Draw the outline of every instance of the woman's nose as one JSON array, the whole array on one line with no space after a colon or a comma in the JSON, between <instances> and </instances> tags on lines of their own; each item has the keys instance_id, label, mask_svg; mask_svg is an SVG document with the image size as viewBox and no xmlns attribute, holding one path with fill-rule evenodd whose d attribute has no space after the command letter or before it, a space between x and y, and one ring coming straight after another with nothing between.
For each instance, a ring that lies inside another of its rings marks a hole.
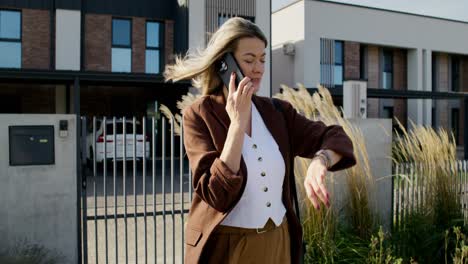
<instances>
[{"instance_id":1,"label":"woman's nose","mask_svg":"<svg viewBox=\"0 0 468 264\"><path fill-rule=\"evenodd\" d=\"M264 64L262 62L258 61L255 64L254 62L253 72L256 73L263 73L264 69Z\"/></svg>"}]
</instances>

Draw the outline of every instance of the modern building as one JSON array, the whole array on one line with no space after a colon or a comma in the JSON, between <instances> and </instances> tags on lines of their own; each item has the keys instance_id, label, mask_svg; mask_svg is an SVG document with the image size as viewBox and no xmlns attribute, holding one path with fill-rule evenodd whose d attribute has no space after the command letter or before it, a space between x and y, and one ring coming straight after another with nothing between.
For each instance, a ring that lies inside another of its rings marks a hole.
<instances>
[{"instance_id":1,"label":"modern building","mask_svg":"<svg viewBox=\"0 0 468 264\"><path fill-rule=\"evenodd\" d=\"M189 90L190 82L174 83L165 83L162 76L165 65L172 62L175 54L184 54L189 47L204 47L210 33L214 31L228 18L234 16L242 16L258 23L269 37L270 33L270 1L232 0L217 1L211 0L102 1L92 0L57 0L23 1L0 0L0 113L73 113L79 109L81 115L92 116L141 116L153 111L154 102L164 103L174 110L176 101ZM262 93L269 96L269 67L262 88Z\"/></svg>"},{"instance_id":2,"label":"modern building","mask_svg":"<svg viewBox=\"0 0 468 264\"><path fill-rule=\"evenodd\" d=\"M301 83L310 88L323 84L332 91L342 89L344 80L367 80L367 88L387 90L389 94L404 91L451 92L468 92L468 23L464 22L380 9L327 1L309 0L300 0L292 3L272 13L272 44L273 48L272 65L272 81L273 93L278 92L281 83L291 86ZM464 107L462 97L452 99L415 99L367 98L367 116L371 118L397 118L408 126L411 119L414 123L442 127L454 132L458 145L463 146L464 121ZM337 95L336 100L338 105L342 104L342 99Z\"/></svg>"},{"instance_id":3,"label":"modern building","mask_svg":"<svg viewBox=\"0 0 468 264\"><path fill-rule=\"evenodd\" d=\"M75 113L75 103L80 103L81 114L102 116L143 115L147 112L148 105L156 100L169 105L175 105L175 101L188 90L188 83L176 84L164 83L161 73L165 64L172 62L175 53L184 53L188 47L187 31L188 11L186 1L99 1L69 0L17 1L1 0L0 5L0 113ZM75 95L75 84L79 85L79 99Z\"/></svg>"}]
</instances>

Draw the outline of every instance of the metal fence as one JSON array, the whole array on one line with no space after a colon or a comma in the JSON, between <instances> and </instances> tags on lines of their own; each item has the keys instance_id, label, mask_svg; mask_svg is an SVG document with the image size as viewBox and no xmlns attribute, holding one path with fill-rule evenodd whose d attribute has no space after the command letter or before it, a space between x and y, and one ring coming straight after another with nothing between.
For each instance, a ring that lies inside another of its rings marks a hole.
<instances>
[{"instance_id":1,"label":"metal fence","mask_svg":"<svg viewBox=\"0 0 468 264\"><path fill-rule=\"evenodd\" d=\"M436 184L444 184L449 192L454 194L455 203L459 203L460 209L463 216L464 224L468 223L468 181L467 160L456 162L448 168L437 168L435 164L431 169L421 164L399 164L394 167L393 188L393 229L396 230L403 228L406 222L412 214L422 212L429 201L430 195L435 193ZM446 175L442 175L446 178L438 182L429 180L428 170L432 170L432 175L440 176L434 171L444 171Z\"/></svg>"},{"instance_id":2,"label":"metal fence","mask_svg":"<svg viewBox=\"0 0 468 264\"><path fill-rule=\"evenodd\" d=\"M184 247L184 223L192 197L190 170L184 152L183 146L182 125L179 136L175 134L175 120L162 117L159 121L154 118L94 118L90 119L82 118L82 156L87 168L83 170L85 179L82 192L82 234L83 240L82 249L83 263L183 263Z\"/></svg>"}]
</instances>

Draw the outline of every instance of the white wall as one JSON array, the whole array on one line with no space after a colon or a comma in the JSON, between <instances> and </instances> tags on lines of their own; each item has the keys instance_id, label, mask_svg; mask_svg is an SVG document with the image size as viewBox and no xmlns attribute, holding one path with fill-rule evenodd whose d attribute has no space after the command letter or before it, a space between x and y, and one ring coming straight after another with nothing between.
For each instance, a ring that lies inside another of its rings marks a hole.
<instances>
[{"instance_id":1,"label":"white wall","mask_svg":"<svg viewBox=\"0 0 468 264\"><path fill-rule=\"evenodd\" d=\"M283 9L276 12L272 15L272 46L275 47L281 45L286 42L294 42L304 40L304 29L305 25L304 16L304 1L299 1Z\"/></svg>"},{"instance_id":2,"label":"white wall","mask_svg":"<svg viewBox=\"0 0 468 264\"><path fill-rule=\"evenodd\" d=\"M205 5L205 0L190 0L189 3L189 33L188 31L189 37L189 49L199 48L203 48L205 45L205 37L206 33L205 28L206 28L205 23L205 9L206 3Z\"/></svg>"},{"instance_id":3,"label":"white wall","mask_svg":"<svg viewBox=\"0 0 468 264\"><path fill-rule=\"evenodd\" d=\"M364 43L413 49L425 49L429 52L434 51L463 54L468 54L466 46L468 42L468 23L457 22L374 9L312 0L305 0L306 29L305 38L312 50L306 61L314 70L308 74L304 74L306 85L315 85L320 79L319 71L315 71L320 63L320 50L319 46L320 38L326 38ZM423 75L418 75L420 79ZM422 82L422 78L417 81Z\"/></svg>"},{"instance_id":4,"label":"white wall","mask_svg":"<svg viewBox=\"0 0 468 264\"><path fill-rule=\"evenodd\" d=\"M297 82L302 82L304 75L304 28L305 24L304 17L304 1L299 1L286 8L275 12L272 16L272 46L273 52L272 66L273 70L272 77L272 84L273 94L277 92L278 88L282 83L291 87L295 86ZM290 56L284 55L282 49L283 44L288 42L293 43L295 47L295 56Z\"/></svg>"},{"instance_id":5,"label":"white wall","mask_svg":"<svg viewBox=\"0 0 468 264\"><path fill-rule=\"evenodd\" d=\"M55 37L56 45L56 70L71 70L80 71L80 42L81 28L80 23L81 19L81 15L80 11L57 9L56 12L56 39Z\"/></svg>"},{"instance_id":6,"label":"white wall","mask_svg":"<svg viewBox=\"0 0 468 264\"><path fill-rule=\"evenodd\" d=\"M0 244L2 248L15 246L15 244L26 239L28 243L40 245L65 257L60 263L77 263L78 246L77 241L77 205L78 207L76 172L76 117L72 115L27 115L23 114L15 115L0 115L0 144L3 146L0 151ZM13 125L53 125L55 129L55 164L51 165L21 166L9 166L9 127ZM58 128L59 120L68 120L68 137L60 138Z\"/></svg>"},{"instance_id":7,"label":"white wall","mask_svg":"<svg viewBox=\"0 0 468 264\"><path fill-rule=\"evenodd\" d=\"M420 50L425 49L428 55L434 51L461 54L468 54L466 47L468 40L468 23L457 22L387 11L314 0L303 0L295 3L274 13L272 18L273 30L273 48L288 40L298 41L305 38L304 46L308 48L304 49L303 63L295 63L296 70L301 66L305 71L299 75L295 75L295 82L300 82L310 87L315 86L320 80L320 38L327 38L386 46ZM418 83L423 82L422 75L418 75ZM303 36L296 31L304 30Z\"/></svg>"},{"instance_id":8,"label":"white wall","mask_svg":"<svg viewBox=\"0 0 468 264\"><path fill-rule=\"evenodd\" d=\"M256 5L255 9L256 11L255 18L255 22L260 28L263 32L268 41L268 46L266 50L265 69L260 88L257 94L263 96L270 97L271 92L270 71L271 57L269 51L272 43L270 33L270 27L271 11L270 1L260 0L256 0Z\"/></svg>"}]
</instances>

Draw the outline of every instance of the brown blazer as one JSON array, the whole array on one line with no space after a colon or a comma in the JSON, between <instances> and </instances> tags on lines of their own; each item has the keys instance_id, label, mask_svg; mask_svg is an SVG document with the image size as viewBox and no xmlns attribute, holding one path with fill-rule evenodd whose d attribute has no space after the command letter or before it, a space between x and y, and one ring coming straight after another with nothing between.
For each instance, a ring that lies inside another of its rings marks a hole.
<instances>
[{"instance_id":1,"label":"brown blazer","mask_svg":"<svg viewBox=\"0 0 468 264\"><path fill-rule=\"evenodd\" d=\"M247 171L245 162L242 157L239 173L235 173L228 168L226 164L218 158L222 152L230 123L229 117L225 109L225 101L222 91L212 95L204 96L196 101L184 111L184 141L192 172L194 195L186 226L185 238L186 248L185 263L198 263L203 250L213 251L218 249L204 247L212 232L220 223L240 199L246 185ZM286 174L283 185L282 199L287 211L291 244L291 263L298 263L302 248L302 230L300 222L295 213L293 200L290 185L294 183L294 174L293 161L295 156L311 158L320 149L331 149L344 157L330 169L331 172L354 166L355 162L352 142L340 126L325 126L324 123L311 121L301 115L287 102L281 101L282 112L278 111L272 103L271 99L254 95L252 100L263 119L266 126L277 143L286 165Z\"/></svg>"}]
</instances>

